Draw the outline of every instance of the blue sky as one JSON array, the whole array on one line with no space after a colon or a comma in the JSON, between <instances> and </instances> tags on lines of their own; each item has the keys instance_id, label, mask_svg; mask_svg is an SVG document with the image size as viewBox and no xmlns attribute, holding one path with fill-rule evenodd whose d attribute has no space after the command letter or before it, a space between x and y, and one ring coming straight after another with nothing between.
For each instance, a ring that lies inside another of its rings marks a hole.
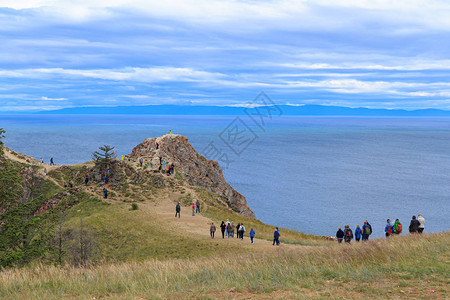
<instances>
[{"instance_id":1,"label":"blue sky","mask_svg":"<svg viewBox=\"0 0 450 300\"><path fill-rule=\"evenodd\" d=\"M358 0L299 0L261 1L179 0L156 1L149 0L0 0L0 111L14 111L54 109L69 107L165 104L245 105L263 90L278 104L317 104L377 108L402 108L406 109L433 108L450 109L450 2L431 0Z\"/></svg>"}]
</instances>

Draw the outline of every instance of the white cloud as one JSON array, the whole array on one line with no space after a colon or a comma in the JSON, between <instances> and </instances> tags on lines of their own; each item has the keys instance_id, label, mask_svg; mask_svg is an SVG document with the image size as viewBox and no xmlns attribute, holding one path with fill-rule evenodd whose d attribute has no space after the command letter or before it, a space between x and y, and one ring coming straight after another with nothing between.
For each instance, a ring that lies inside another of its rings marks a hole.
<instances>
[{"instance_id":1,"label":"white cloud","mask_svg":"<svg viewBox=\"0 0 450 300\"><path fill-rule=\"evenodd\" d=\"M49 101L65 101L69 99L65 98L51 98L44 96L40 98L42 99L40 100Z\"/></svg>"}]
</instances>

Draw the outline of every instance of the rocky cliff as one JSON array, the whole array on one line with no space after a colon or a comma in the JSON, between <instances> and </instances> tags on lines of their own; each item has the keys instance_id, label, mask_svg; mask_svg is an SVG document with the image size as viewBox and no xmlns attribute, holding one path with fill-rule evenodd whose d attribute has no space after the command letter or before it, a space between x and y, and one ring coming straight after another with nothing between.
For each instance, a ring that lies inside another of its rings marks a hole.
<instances>
[{"instance_id":1,"label":"rocky cliff","mask_svg":"<svg viewBox=\"0 0 450 300\"><path fill-rule=\"evenodd\" d=\"M202 187L225 198L228 206L235 211L247 216L255 217L254 213L247 205L245 197L231 187L225 180L221 169L216 161L208 160L197 152L188 141L186 137L174 134L169 134L156 138L148 138L134 148L128 156L133 159L138 159L143 158L146 162L150 162L159 167L160 162L166 162L167 166L173 163L175 167L175 171L183 177L190 184Z\"/></svg>"}]
</instances>

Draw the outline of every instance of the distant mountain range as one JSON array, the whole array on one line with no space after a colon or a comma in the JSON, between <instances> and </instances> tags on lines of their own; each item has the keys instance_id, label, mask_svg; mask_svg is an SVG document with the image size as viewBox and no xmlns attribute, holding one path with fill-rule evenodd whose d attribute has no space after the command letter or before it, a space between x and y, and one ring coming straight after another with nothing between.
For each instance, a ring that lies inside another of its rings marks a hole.
<instances>
[{"instance_id":1,"label":"distant mountain range","mask_svg":"<svg viewBox=\"0 0 450 300\"><path fill-rule=\"evenodd\" d=\"M119 114L130 115L146 114L151 115L243 115L247 113L258 113L255 109L259 109L260 114L266 113L269 109L273 115L323 116L450 116L450 111L445 110L433 109L406 110L398 109L382 109L354 108L335 106L313 105L294 106L288 105L270 106L265 108L257 108L247 109L244 107L218 106L165 105L149 105L147 106L127 106L105 107L86 107L68 108L57 110L33 112L35 114L47 114L58 115L71 114L78 115L85 114L90 115L94 114L103 115L115 115ZM15 112L7 112L11 114Z\"/></svg>"}]
</instances>

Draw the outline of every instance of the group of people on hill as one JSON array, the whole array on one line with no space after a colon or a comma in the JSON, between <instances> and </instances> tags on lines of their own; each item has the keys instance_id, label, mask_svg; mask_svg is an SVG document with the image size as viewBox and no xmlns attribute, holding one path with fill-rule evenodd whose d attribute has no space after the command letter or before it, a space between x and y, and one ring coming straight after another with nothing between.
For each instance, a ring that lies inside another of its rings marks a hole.
<instances>
[{"instance_id":1,"label":"group of people on hill","mask_svg":"<svg viewBox=\"0 0 450 300\"><path fill-rule=\"evenodd\" d=\"M226 235L229 239L231 237L233 238L236 231L236 238L243 240L246 229L243 223L239 223L236 225L228 220L226 222L222 220L220 227L223 239L224 239ZM210 228L210 234L211 238L214 238L215 236L216 227L212 221ZM254 243L254 238L256 233L254 229L252 228L251 227L249 234L250 239L252 244Z\"/></svg>"},{"instance_id":2,"label":"group of people on hill","mask_svg":"<svg viewBox=\"0 0 450 300\"><path fill-rule=\"evenodd\" d=\"M195 213L200 213L200 201L197 199L192 202L192 216L195 216ZM181 218L180 217L181 209L181 206L179 202L178 202L175 209L176 209L175 217Z\"/></svg>"},{"instance_id":3,"label":"group of people on hill","mask_svg":"<svg viewBox=\"0 0 450 300\"><path fill-rule=\"evenodd\" d=\"M364 241L368 240L370 235L372 234L372 227L366 219L361 229L357 224L354 234L349 225L345 225L344 230L342 230L339 226L336 236L338 243L341 244L343 240L344 242L349 243L354 239L358 242L362 239ZM422 233L424 229L425 224L425 220L421 214L419 214L417 220L415 215L413 216L409 227L409 232L412 234ZM387 223L385 227L385 234L387 238L394 234L398 235L402 233L403 227L399 219L396 219L394 223L391 223L390 219L387 219Z\"/></svg>"}]
</instances>

